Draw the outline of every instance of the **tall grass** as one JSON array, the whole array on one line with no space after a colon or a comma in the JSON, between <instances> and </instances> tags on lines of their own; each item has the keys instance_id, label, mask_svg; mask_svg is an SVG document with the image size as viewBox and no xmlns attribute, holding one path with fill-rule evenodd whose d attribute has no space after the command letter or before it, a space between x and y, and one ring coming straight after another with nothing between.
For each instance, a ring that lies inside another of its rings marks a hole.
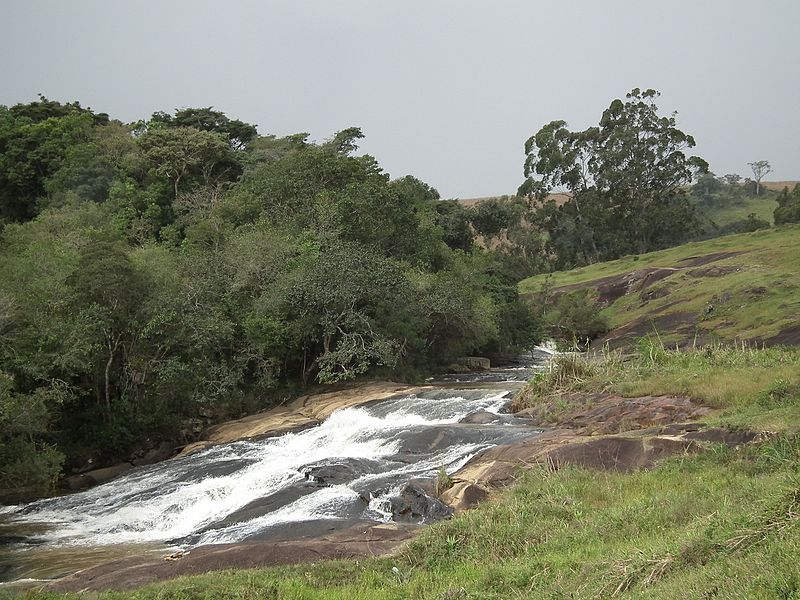
<instances>
[{"instance_id":1,"label":"tall grass","mask_svg":"<svg viewBox=\"0 0 800 600\"><path fill-rule=\"evenodd\" d=\"M593 355L568 354L557 357L549 369L536 375L517 395L514 405L518 410L538 404L563 393L580 391L613 392L625 396L670 394L689 397L717 409L741 409L760 403L763 408L784 409L800 404L800 350L791 348L762 348L743 342L728 345L720 344L693 347L688 349L668 349L656 335L640 339L631 354L606 351Z\"/></svg>"}]
</instances>

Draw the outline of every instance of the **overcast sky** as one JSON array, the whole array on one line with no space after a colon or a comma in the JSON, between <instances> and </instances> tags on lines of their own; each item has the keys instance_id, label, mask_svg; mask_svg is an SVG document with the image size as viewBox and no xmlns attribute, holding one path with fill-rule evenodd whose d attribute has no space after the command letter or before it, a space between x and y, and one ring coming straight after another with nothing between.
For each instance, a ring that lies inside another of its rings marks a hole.
<instances>
[{"instance_id":1,"label":"overcast sky","mask_svg":"<svg viewBox=\"0 0 800 600\"><path fill-rule=\"evenodd\" d=\"M747 163L766 158L773 166L772 180L800 178L800 0L567 1L302 0L159 0L3 0L0 34L0 105L31 101L40 92L53 100L75 100L128 122L161 110L212 105L230 116L257 124L261 133L288 134L307 130L318 141L347 126L361 126L366 136L361 149L375 156L394 178L411 173L436 187L444 197L471 197L513 193L522 180L523 142L549 120L564 119L575 129L595 125L607 104L635 87L660 89L662 112L677 110L679 127L697 138L697 153L708 160L714 172L749 174Z\"/></svg>"}]
</instances>

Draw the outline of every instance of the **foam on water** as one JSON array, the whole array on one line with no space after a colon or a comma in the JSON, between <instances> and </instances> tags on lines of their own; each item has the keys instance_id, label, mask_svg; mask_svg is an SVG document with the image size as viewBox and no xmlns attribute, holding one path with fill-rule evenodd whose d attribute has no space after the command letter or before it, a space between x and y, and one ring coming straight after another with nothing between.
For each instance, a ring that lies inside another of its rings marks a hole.
<instances>
[{"instance_id":1,"label":"foam on water","mask_svg":"<svg viewBox=\"0 0 800 600\"><path fill-rule=\"evenodd\" d=\"M217 446L189 456L134 470L106 484L71 496L39 501L23 507L4 507L5 518L13 521L48 524L49 529L35 539L51 544L97 546L135 542L179 540L200 532L198 543L218 543L239 541L277 524L324 519L336 519L363 500L359 492L371 483L433 475L442 467L453 471L490 443L456 443L426 454L403 456L401 463L393 458L400 452L403 439L412 432L455 424L465 416L480 409L496 413L507 403L505 390L453 391L407 396L363 407L338 410L318 427L274 438ZM263 515L219 526L226 517L260 499L305 482L303 467L335 459L367 459L379 461L383 467L357 477L346 485L336 485L303 491L301 496ZM386 516L378 508L382 500L374 498L363 509L365 515L381 521ZM383 501L393 490L385 491Z\"/></svg>"}]
</instances>

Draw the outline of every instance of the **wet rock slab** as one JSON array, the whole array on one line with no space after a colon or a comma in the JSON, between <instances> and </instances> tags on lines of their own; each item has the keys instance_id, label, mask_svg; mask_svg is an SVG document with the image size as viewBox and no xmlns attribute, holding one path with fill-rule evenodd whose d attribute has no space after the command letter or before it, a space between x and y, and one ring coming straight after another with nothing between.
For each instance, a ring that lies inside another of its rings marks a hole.
<instances>
[{"instance_id":1,"label":"wet rock slab","mask_svg":"<svg viewBox=\"0 0 800 600\"><path fill-rule=\"evenodd\" d=\"M476 455L452 476L455 485L441 495L441 499L458 512L471 508L488 497L491 491L513 484L523 470L536 466L555 470L568 465L607 471L626 472L657 467L658 461L668 456L698 453L710 444L721 443L731 446L760 442L765 434L753 431L706 427L702 423L686 421L708 415L711 411L688 398L665 396L648 396L636 398L624 398L616 395L577 393L558 398L518 413L536 424L555 426L541 435L490 448Z\"/></svg>"},{"instance_id":2,"label":"wet rock slab","mask_svg":"<svg viewBox=\"0 0 800 600\"><path fill-rule=\"evenodd\" d=\"M362 524L318 538L203 546L181 555L177 554L171 557L134 556L92 567L56 581L46 586L44 590L58 593L133 589L158 581L230 568L244 569L333 559L362 558L389 554L414 535L418 526L406 524Z\"/></svg>"}]
</instances>

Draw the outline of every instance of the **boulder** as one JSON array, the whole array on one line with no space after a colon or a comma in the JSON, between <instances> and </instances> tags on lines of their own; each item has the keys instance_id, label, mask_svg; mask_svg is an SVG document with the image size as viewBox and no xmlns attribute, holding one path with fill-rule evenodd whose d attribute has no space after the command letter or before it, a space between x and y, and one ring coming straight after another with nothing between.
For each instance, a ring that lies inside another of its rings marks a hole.
<instances>
[{"instance_id":1,"label":"boulder","mask_svg":"<svg viewBox=\"0 0 800 600\"><path fill-rule=\"evenodd\" d=\"M495 414L485 410L480 410L466 416L459 421L460 423L469 424L478 424L478 425L494 423L502 421L502 418Z\"/></svg>"},{"instance_id":2,"label":"boulder","mask_svg":"<svg viewBox=\"0 0 800 600\"><path fill-rule=\"evenodd\" d=\"M452 508L456 513L473 508L489 497L489 491L485 488L478 485L467 482L458 482L448 489L441 493L440 497L442 501Z\"/></svg>"},{"instance_id":3,"label":"boulder","mask_svg":"<svg viewBox=\"0 0 800 600\"><path fill-rule=\"evenodd\" d=\"M338 485L347 483L369 471L376 463L366 459L351 458L335 463L326 463L314 465L310 465L302 469L302 473L306 479L318 484L326 486L331 485Z\"/></svg>"},{"instance_id":4,"label":"boulder","mask_svg":"<svg viewBox=\"0 0 800 600\"><path fill-rule=\"evenodd\" d=\"M104 468L97 469L66 478L64 481L65 486L72 491L76 491L104 483L112 479L133 468L131 463L126 462Z\"/></svg>"},{"instance_id":5,"label":"boulder","mask_svg":"<svg viewBox=\"0 0 800 600\"><path fill-rule=\"evenodd\" d=\"M411 484L404 487L398 496L392 498L390 502L394 521L418 522L417 523L436 521L452 516L453 510L438 499L429 495L418 485Z\"/></svg>"},{"instance_id":6,"label":"boulder","mask_svg":"<svg viewBox=\"0 0 800 600\"><path fill-rule=\"evenodd\" d=\"M477 357L472 356L468 357L464 357L461 362L469 369L475 371L483 371L491 369L491 363L489 359L484 357Z\"/></svg>"},{"instance_id":7,"label":"boulder","mask_svg":"<svg viewBox=\"0 0 800 600\"><path fill-rule=\"evenodd\" d=\"M162 442L157 445L149 449L131 460L131 463L135 466L140 466L153 464L171 457L175 452L174 445L169 442Z\"/></svg>"}]
</instances>

